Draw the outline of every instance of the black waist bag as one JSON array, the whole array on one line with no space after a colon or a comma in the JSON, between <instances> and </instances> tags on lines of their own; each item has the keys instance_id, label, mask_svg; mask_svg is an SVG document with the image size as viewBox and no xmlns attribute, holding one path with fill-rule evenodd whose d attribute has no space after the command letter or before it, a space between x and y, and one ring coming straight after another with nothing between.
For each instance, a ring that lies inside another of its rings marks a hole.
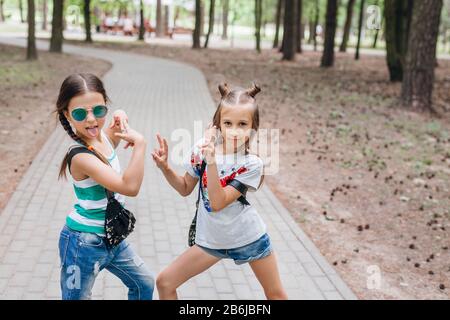
<instances>
[{"instance_id":1,"label":"black waist bag","mask_svg":"<svg viewBox=\"0 0 450 320\"><path fill-rule=\"evenodd\" d=\"M133 213L123 207L121 203L114 197L114 193L105 188L108 202L106 208L104 228L106 237L104 239L106 245L108 249L112 249L121 243L134 229L136 220ZM97 156L96 154L85 147L75 147L69 151L67 160L69 169L70 170L71 159L78 153L89 153Z\"/></svg>"}]
</instances>

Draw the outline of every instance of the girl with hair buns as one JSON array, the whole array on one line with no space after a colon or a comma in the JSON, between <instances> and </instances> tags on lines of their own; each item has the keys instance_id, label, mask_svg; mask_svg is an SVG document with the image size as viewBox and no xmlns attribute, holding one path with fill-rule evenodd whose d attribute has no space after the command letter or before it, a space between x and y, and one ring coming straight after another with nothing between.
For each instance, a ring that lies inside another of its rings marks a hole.
<instances>
[{"instance_id":1,"label":"girl with hair buns","mask_svg":"<svg viewBox=\"0 0 450 320\"><path fill-rule=\"evenodd\" d=\"M100 79L91 74L74 74L67 77L61 85L55 111L63 128L76 143L75 147L83 146L87 148L70 148L62 161L59 177L66 177L66 169L69 169L77 201L67 218L59 238L59 251L61 262L61 276L60 281L63 300L89 299L96 277L101 270L106 269L121 279L128 288L128 299L133 300L151 300L154 288L154 278L142 260L125 240L112 249L108 248L104 240L105 234L105 215L107 204L106 188L114 193L114 197L123 205L125 196L137 196L143 179L146 143L142 135L129 127L127 114L121 110L115 111L110 125L103 129L106 121L108 97ZM121 140L127 141L125 148L133 145L133 152L128 166L121 175L120 163L115 151Z\"/></svg>"},{"instance_id":2,"label":"girl with hair buns","mask_svg":"<svg viewBox=\"0 0 450 320\"><path fill-rule=\"evenodd\" d=\"M263 162L259 157L249 152L249 145L259 126L259 112L255 97L261 89L255 84L249 89L236 88L232 89L225 84L219 86L221 100L211 123L205 133L205 137L195 144L185 162L185 176L178 176L168 165L168 142L158 134L157 138L161 148L152 153L153 160L163 173L169 184L183 196L189 196L199 181L199 200L201 194L201 200L196 213L195 243L160 273L156 282L160 299L177 299L176 289L188 280L206 270L223 258L233 259L236 264L249 264L263 288L267 299L288 299L280 279L276 260L265 225L256 210L245 198L247 190L256 191L263 180Z\"/></svg>"}]
</instances>

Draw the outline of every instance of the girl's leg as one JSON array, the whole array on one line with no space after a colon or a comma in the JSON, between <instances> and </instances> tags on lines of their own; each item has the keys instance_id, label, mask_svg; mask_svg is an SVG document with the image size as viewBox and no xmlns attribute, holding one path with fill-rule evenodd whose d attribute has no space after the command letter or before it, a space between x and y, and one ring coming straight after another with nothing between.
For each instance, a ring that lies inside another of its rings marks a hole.
<instances>
[{"instance_id":1,"label":"girl's leg","mask_svg":"<svg viewBox=\"0 0 450 320\"><path fill-rule=\"evenodd\" d=\"M257 278L261 284L264 290L267 299L272 300L283 300L288 298L286 293L283 288L279 274L275 254L272 252L270 255L258 260L253 261L249 263Z\"/></svg>"},{"instance_id":2,"label":"girl's leg","mask_svg":"<svg viewBox=\"0 0 450 320\"><path fill-rule=\"evenodd\" d=\"M94 234L76 232L64 227L60 235L59 246L59 250L61 262L61 275L60 282L63 300L83 300L91 298L91 291L97 275L102 268L107 258L107 252L101 238Z\"/></svg>"},{"instance_id":3,"label":"girl's leg","mask_svg":"<svg viewBox=\"0 0 450 320\"><path fill-rule=\"evenodd\" d=\"M177 299L176 289L182 284L192 277L201 273L219 261L220 259L207 253L196 245L194 245L188 249L182 254L159 274L156 281L160 300Z\"/></svg>"},{"instance_id":4,"label":"girl's leg","mask_svg":"<svg viewBox=\"0 0 450 320\"><path fill-rule=\"evenodd\" d=\"M113 250L114 258L110 261L106 267L106 269L121 279L124 284L128 287L128 300L152 300L154 288L154 277L149 270L143 261L133 250L127 241L123 241L118 247Z\"/></svg>"}]
</instances>

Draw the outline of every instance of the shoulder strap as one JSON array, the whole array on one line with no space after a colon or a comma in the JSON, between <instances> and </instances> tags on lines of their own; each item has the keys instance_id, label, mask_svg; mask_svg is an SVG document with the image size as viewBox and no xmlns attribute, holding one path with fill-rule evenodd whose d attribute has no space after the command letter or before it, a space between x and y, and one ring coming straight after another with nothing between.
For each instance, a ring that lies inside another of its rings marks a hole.
<instances>
[{"instance_id":1,"label":"shoulder strap","mask_svg":"<svg viewBox=\"0 0 450 320\"><path fill-rule=\"evenodd\" d=\"M76 146L78 147L74 147L69 150L67 156L67 163L69 171L70 172L72 158L77 154L82 153L86 153L95 154L85 147L83 146Z\"/></svg>"},{"instance_id":2,"label":"shoulder strap","mask_svg":"<svg viewBox=\"0 0 450 320\"><path fill-rule=\"evenodd\" d=\"M197 210L198 210L200 198L200 195L202 187L202 178L206 168L206 162L204 161L202 161L200 172L199 185L198 193L198 197L196 202L196 206Z\"/></svg>"},{"instance_id":3,"label":"shoulder strap","mask_svg":"<svg viewBox=\"0 0 450 320\"><path fill-rule=\"evenodd\" d=\"M242 183L237 180L233 179L228 185L232 186L239 191L242 195L237 199L241 204L245 205L249 205L251 204L247 201L245 196L248 189L248 187ZM200 198L200 194L202 187L202 178L206 168L206 162L202 160L202 163L200 171L199 186L198 197L196 203L196 208L198 209Z\"/></svg>"},{"instance_id":4,"label":"shoulder strap","mask_svg":"<svg viewBox=\"0 0 450 320\"><path fill-rule=\"evenodd\" d=\"M67 155L67 161L69 172L71 172L70 169L72 159L76 154L83 153L88 153L93 155L97 157L98 158L96 154L87 148L83 146L78 146L70 149ZM105 191L107 195L108 200L114 197L114 193L105 188Z\"/></svg>"},{"instance_id":5,"label":"shoulder strap","mask_svg":"<svg viewBox=\"0 0 450 320\"><path fill-rule=\"evenodd\" d=\"M242 204L245 205L249 205L251 204L247 201L245 196L248 189L248 187L239 181L235 179L233 179L227 184L233 187L242 194L237 200Z\"/></svg>"}]
</instances>

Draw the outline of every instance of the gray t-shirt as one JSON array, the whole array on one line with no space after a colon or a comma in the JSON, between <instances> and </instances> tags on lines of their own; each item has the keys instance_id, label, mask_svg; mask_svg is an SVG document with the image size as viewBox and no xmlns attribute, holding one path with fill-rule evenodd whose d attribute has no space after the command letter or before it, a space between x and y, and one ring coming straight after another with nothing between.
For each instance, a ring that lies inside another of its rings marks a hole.
<instances>
[{"instance_id":1,"label":"gray t-shirt","mask_svg":"<svg viewBox=\"0 0 450 320\"><path fill-rule=\"evenodd\" d=\"M202 179L202 192L197 217L196 238L195 240L198 245L212 249L229 249L241 247L251 243L257 240L266 233L266 226L257 212L255 208L250 205L243 205L237 200L232 203L220 211L213 212L210 206L207 185L207 166ZM257 155L236 154L224 155L216 153L216 162L219 176L222 186L226 187L226 182L235 179L244 184L248 187L248 191L255 191L259 186L263 170L263 162ZM198 146L202 140L201 140L194 145L183 166L189 174L195 178L199 178L200 174L201 155Z\"/></svg>"}]
</instances>

